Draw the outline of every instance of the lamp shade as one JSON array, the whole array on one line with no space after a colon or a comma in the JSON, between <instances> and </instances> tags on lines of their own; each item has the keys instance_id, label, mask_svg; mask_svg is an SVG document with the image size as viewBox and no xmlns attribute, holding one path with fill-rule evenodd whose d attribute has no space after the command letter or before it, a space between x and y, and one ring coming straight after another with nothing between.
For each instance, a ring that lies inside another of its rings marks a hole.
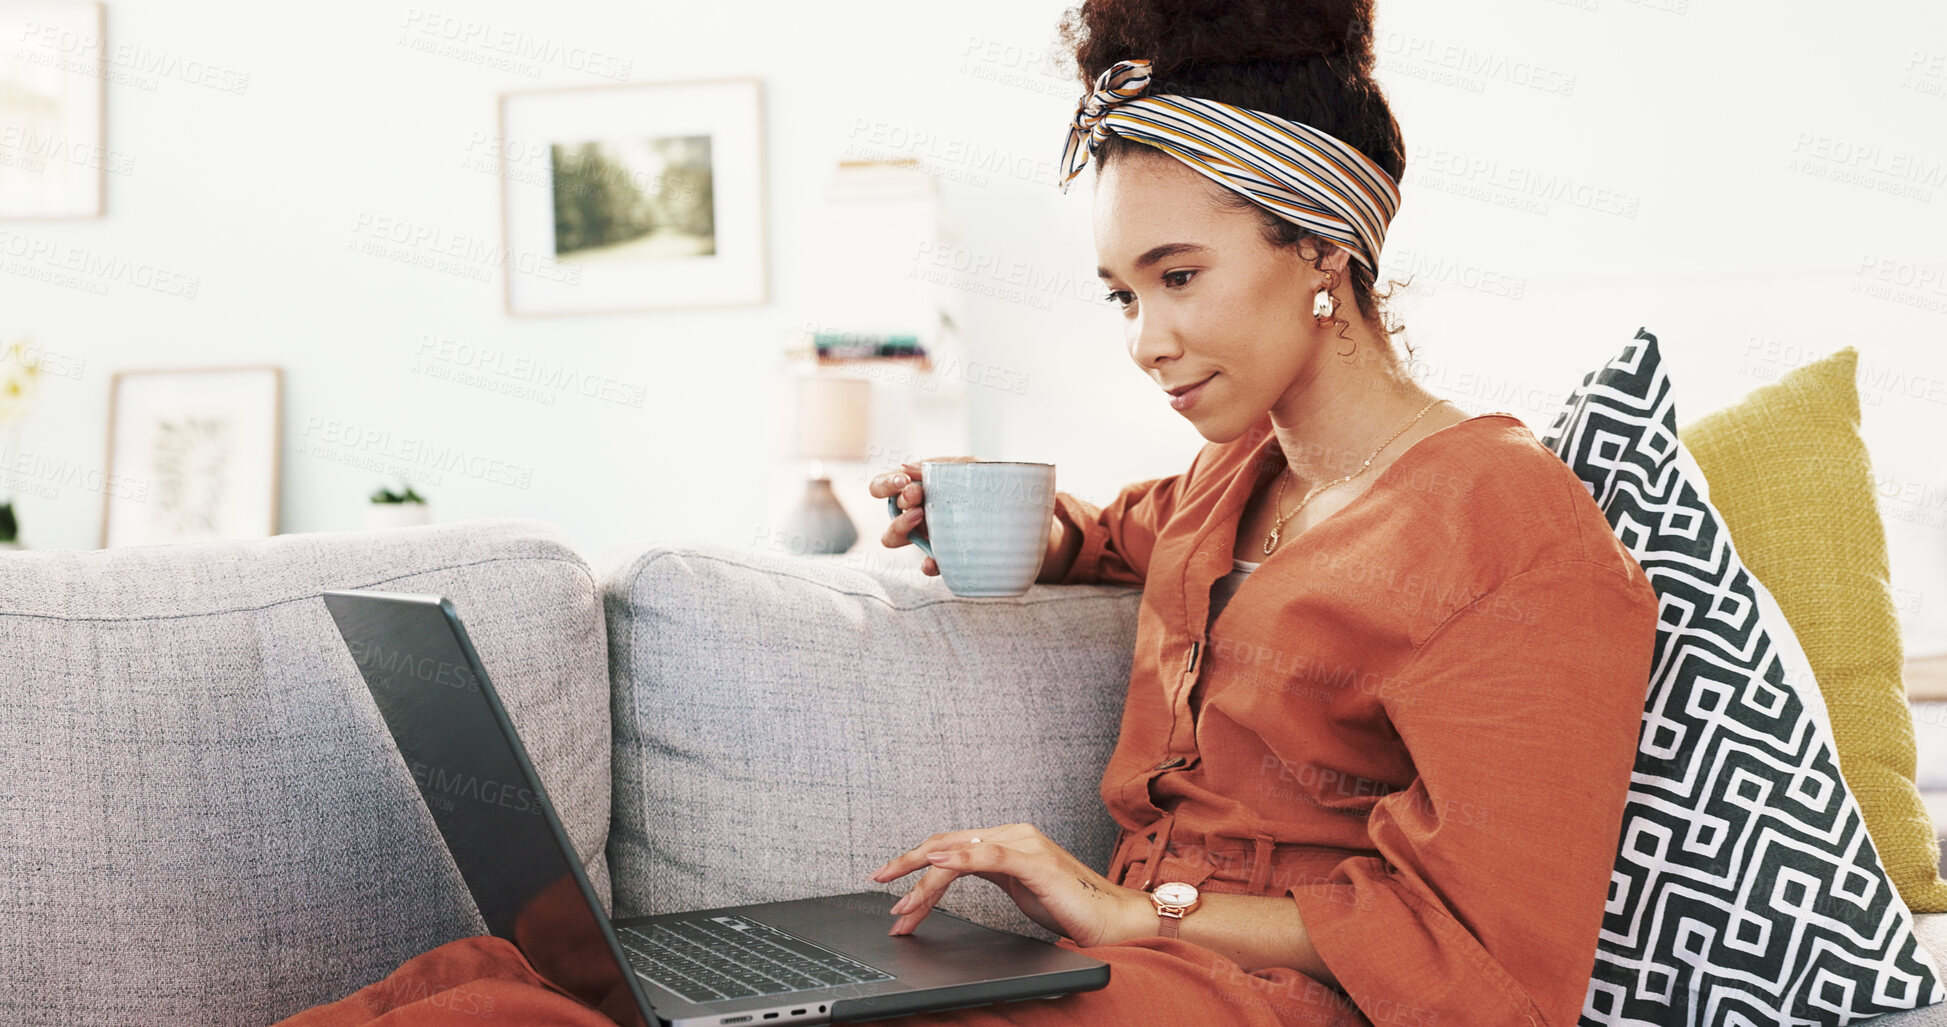
<instances>
[{"instance_id":1,"label":"lamp shade","mask_svg":"<svg viewBox=\"0 0 1947 1027\"><path fill-rule=\"evenodd\" d=\"M860 461L867 458L871 389L871 382L864 379L812 374L799 377L797 384L797 405L795 453L798 458L809 459Z\"/></svg>"}]
</instances>

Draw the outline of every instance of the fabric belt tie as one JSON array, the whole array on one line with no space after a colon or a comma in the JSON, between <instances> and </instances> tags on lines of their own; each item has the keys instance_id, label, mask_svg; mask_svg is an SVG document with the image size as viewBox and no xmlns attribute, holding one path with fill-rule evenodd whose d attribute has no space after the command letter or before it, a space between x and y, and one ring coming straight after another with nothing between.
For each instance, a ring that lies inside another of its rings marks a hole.
<instances>
[{"instance_id":1,"label":"fabric belt tie","mask_svg":"<svg viewBox=\"0 0 1947 1027\"><path fill-rule=\"evenodd\" d=\"M1132 835L1119 844L1108 875L1112 881L1123 882L1130 861L1129 855L1135 841L1147 836L1148 842L1143 860L1145 864L1145 876L1137 888L1145 892L1161 881L1162 867L1172 841L1175 818L1174 813L1165 813L1143 833ZM1237 842L1251 842L1253 863L1246 888L1253 894L1263 894L1271 879L1277 842L1271 836L1259 834L1246 838L1238 837ZM1200 887L1220 865L1207 850L1203 866L1185 866L1178 869L1176 879Z\"/></svg>"},{"instance_id":2,"label":"fabric belt tie","mask_svg":"<svg viewBox=\"0 0 1947 1027\"><path fill-rule=\"evenodd\" d=\"M1254 838L1254 864L1248 887L1252 895L1262 895L1270 879L1274 842L1271 837L1257 834Z\"/></svg>"}]
</instances>

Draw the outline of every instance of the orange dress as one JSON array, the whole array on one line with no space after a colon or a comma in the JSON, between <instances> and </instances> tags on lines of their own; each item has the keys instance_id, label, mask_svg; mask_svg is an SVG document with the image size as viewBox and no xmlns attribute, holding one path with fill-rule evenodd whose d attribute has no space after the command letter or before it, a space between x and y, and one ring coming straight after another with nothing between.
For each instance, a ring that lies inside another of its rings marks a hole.
<instances>
[{"instance_id":1,"label":"orange dress","mask_svg":"<svg viewBox=\"0 0 1947 1027\"><path fill-rule=\"evenodd\" d=\"M1123 831L1107 876L1130 887L1174 879L1213 892L1287 896L1342 992L1285 967L1251 971L1188 941L1150 937L1083 950L1113 965L1107 988L1061 998L883 1021L980 1027L1004 1024L1575 1024L1590 978L1648 682L1658 603L1649 584L1576 477L1515 418L1495 413L1448 426L1412 445L1352 503L1276 548L1211 620L1211 586L1230 571L1238 524L1251 493L1282 464L1268 415L1237 441L1204 446L1185 473L1129 485L1105 508L1058 493L1057 515L1084 540L1065 582L1142 585L1137 643L1119 740L1101 783L1101 797Z\"/></svg>"}]
</instances>

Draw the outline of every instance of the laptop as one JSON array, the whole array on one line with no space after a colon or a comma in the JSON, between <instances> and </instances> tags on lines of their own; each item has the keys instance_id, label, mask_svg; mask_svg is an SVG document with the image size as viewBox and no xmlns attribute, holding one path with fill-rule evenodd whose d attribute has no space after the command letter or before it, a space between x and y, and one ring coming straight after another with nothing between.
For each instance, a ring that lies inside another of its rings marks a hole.
<instances>
[{"instance_id":1,"label":"laptop","mask_svg":"<svg viewBox=\"0 0 1947 1027\"><path fill-rule=\"evenodd\" d=\"M452 604L442 596L364 591L326 591L322 596L491 934L512 942L544 977L625 1027L844 1023L1036 998L1054 998L1107 985L1109 965L1053 944L978 925L936 909L911 935L889 937L891 895L875 891L612 920L605 913Z\"/></svg>"}]
</instances>

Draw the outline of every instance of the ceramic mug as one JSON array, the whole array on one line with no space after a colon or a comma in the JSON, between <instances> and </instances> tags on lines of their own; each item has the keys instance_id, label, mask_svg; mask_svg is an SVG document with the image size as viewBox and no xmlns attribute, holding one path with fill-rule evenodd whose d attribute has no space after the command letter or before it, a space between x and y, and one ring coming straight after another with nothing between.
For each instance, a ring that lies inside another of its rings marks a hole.
<instances>
[{"instance_id":1,"label":"ceramic mug","mask_svg":"<svg viewBox=\"0 0 1947 1027\"><path fill-rule=\"evenodd\" d=\"M965 597L1011 597L1025 594L1037 578L1050 536L1055 500L1055 465L1047 463L1004 461L920 462L926 537L909 536L938 566L942 580L953 594ZM896 495L887 497L891 516L896 517L902 513Z\"/></svg>"}]
</instances>

